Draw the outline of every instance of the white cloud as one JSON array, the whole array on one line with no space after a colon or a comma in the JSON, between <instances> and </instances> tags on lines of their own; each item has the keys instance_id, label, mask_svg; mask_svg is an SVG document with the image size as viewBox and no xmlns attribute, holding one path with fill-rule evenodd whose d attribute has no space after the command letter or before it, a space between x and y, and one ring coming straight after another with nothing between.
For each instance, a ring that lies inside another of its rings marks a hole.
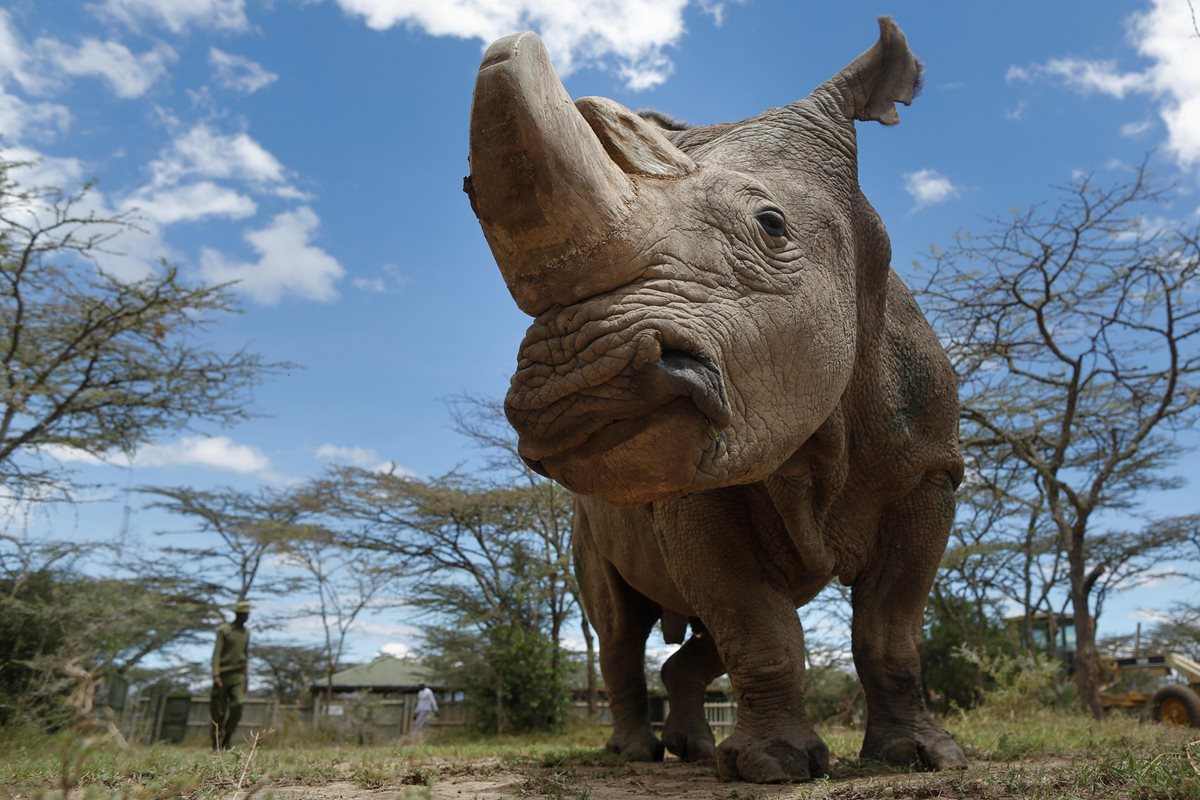
<instances>
[{"instance_id":1,"label":"white cloud","mask_svg":"<svg viewBox=\"0 0 1200 800\"><path fill-rule=\"evenodd\" d=\"M726 2L719 0L699 0L700 7L703 12L712 16L715 27L721 27L724 23L724 18ZM738 4L743 4L746 0L732 0Z\"/></svg>"},{"instance_id":2,"label":"white cloud","mask_svg":"<svg viewBox=\"0 0 1200 800\"><path fill-rule=\"evenodd\" d=\"M42 37L30 44L24 41L7 13L0 9L0 86L9 77L26 92L37 95L46 95L63 89L73 78L94 77L103 80L118 97L129 99L143 96L167 71L167 66L176 59L175 51L163 43L142 54L135 54L119 42L86 37L76 46L52 37Z\"/></svg>"},{"instance_id":3,"label":"white cloud","mask_svg":"<svg viewBox=\"0 0 1200 800\"><path fill-rule=\"evenodd\" d=\"M927 168L904 174L904 188L916 201L918 209L948 200L958 196L961 190L947 178L935 170Z\"/></svg>"},{"instance_id":4,"label":"white cloud","mask_svg":"<svg viewBox=\"0 0 1200 800\"><path fill-rule=\"evenodd\" d=\"M1164 611L1152 609L1140 608L1128 614L1127 618L1132 621L1137 621L1153 623L1164 623L1172 621L1172 616Z\"/></svg>"},{"instance_id":5,"label":"white cloud","mask_svg":"<svg viewBox=\"0 0 1200 800\"><path fill-rule=\"evenodd\" d=\"M172 185L187 177L245 180L252 183L284 187L286 175L283 166L272 154L246 133L222 134L206 124L200 124L178 138L150 166L155 186Z\"/></svg>"},{"instance_id":6,"label":"white cloud","mask_svg":"<svg viewBox=\"0 0 1200 800\"><path fill-rule=\"evenodd\" d=\"M356 466L369 467L379 463L381 459L373 449L356 446L342 446L326 443L319 446L316 450L317 458L347 462Z\"/></svg>"},{"instance_id":7,"label":"white cloud","mask_svg":"<svg viewBox=\"0 0 1200 800\"><path fill-rule=\"evenodd\" d=\"M1009 109L1004 112L1005 118L1011 121L1019 121L1023 118L1026 106L1025 100L1020 100L1013 109Z\"/></svg>"},{"instance_id":8,"label":"white cloud","mask_svg":"<svg viewBox=\"0 0 1200 800\"><path fill-rule=\"evenodd\" d=\"M678 44L685 32L684 11L692 0L610 0L600 3L589 0L393 0L335 0L344 11L362 17L368 26L381 31L399 25L417 28L430 35L481 40L485 45L514 31L533 29L542 37L559 73L564 76L583 66L596 66L616 71L631 90L645 90L663 84L674 69L665 49ZM726 4L715 0L699 0L700 9L710 15L720 25Z\"/></svg>"},{"instance_id":9,"label":"white cloud","mask_svg":"<svg viewBox=\"0 0 1200 800\"><path fill-rule=\"evenodd\" d=\"M226 88L247 94L251 94L268 86L277 79L278 75L266 69L259 64L247 58L224 52L214 47L209 50L209 61L215 71L218 84Z\"/></svg>"},{"instance_id":10,"label":"white cloud","mask_svg":"<svg viewBox=\"0 0 1200 800\"><path fill-rule=\"evenodd\" d=\"M72 119L69 110L64 106L48 102L29 103L4 91L0 83L0 137L8 144L29 136L35 139L51 139L66 132Z\"/></svg>"},{"instance_id":11,"label":"white cloud","mask_svg":"<svg viewBox=\"0 0 1200 800\"><path fill-rule=\"evenodd\" d=\"M148 21L165 27L177 34L190 26L228 30L245 30L250 27L245 12L245 0L103 0L91 7L103 16L119 21L132 28L138 29L143 21Z\"/></svg>"},{"instance_id":12,"label":"white cloud","mask_svg":"<svg viewBox=\"0 0 1200 800\"><path fill-rule=\"evenodd\" d=\"M325 251L309 243L319 224L319 218L309 207L278 214L265 228L248 232L244 237L259 256L258 262L241 262L232 260L217 251L205 247L201 254L201 269L206 279L218 282L237 281L240 289L262 304L274 304L289 292L310 300L329 301L338 297L334 284L345 274L342 266Z\"/></svg>"},{"instance_id":13,"label":"white cloud","mask_svg":"<svg viewBox=\"0 0 1200 800\"><path fill-rule=\"evenodd\" d=\"M353 287L362 290L377 293L381 293L387 291L387 282L381 277L376 276L371 278L355 277L350 280Z\"/></svg>"},{"instance_id":14,"label":"white cloud","mask_svg":"<svg viewBox=\"0 0 1200 800\"><path fill-rule=\"evenodd\" d=\"M127 207L136 208L139 214L164 225L202 219L208 217L246 218L257 212L257 204L251 199L233 190L208 181L195 183L160 190L139 193L125 202Z\"/></svg>"},{"instance_id":15,"label":"white cloud","mask_svg":"<svg viewBox=\"0 0 1200 800\"><path fill-rule=\"evenodd\" d=\"M1154 127L1153 121L1149 120L1143 120L1124 124L1120 127L1120 134L1125 137L1130 138L1136 138L1146 133Z\"/></svg>"},{"instance_id":16,"label":"white cloud","mask_svg":"<svg viewBox=\"0 0 1200 800\"><path fill-rule=\"evenodd\" d=\"M51 157L29 148L18 146L5 149L6 158L25 165L14 169L13 176L21 185L29 187L55 187L71 190L83 179L85 169L82 161L72 157Z\"/></svg>"},{"instance_id":17,"label":"white cloud","mask_svg":"<svg viewBox=\"0 0 1200 800\"><path fill-rule=\"evenodd\" d=\"M197 466L245 474L265 472L270 468L270 460L257 448L249 445L239 444L224 436L207 437L187 436L173 443L149 445L138 450L133 459L134 466L153 467L178 466Z\"/></svg>"},{"instance_id":18,"label":"white cloud","mask_svg":"<svg viewBox=\"0 0 1200 800\"><path fill-rule=\"evenodd\" d=\"M137 220L137 227L120 230L114 238L106 242L103 249L95 253L96 264L105 272L119 279L132 280L147 276L153 271L161 258L171 258L175 255L162 240L159 227L155 220L147 217ZM20 168L13 176L25 187L55 187L74 192L86 175L86 167L80 159L48 156L35 150L21 146L6 148L6 156L14 161L29 162L28 166ZM97 219L111 218L119 212L101 190L93 188L75 205L75 212L81 215L94 214ZM30 222L47 220L45 209L25 208Z\"/></svg>"},{"instance_id":19,"label":"white cloud","mask_svg":"<svg viewBox=\"0 0 1200 800\"><path fill-rule=\"evenodd\" d=\"M328 443L320 445L315 452L317 458L348 463L355 466L381 473L391 473L401 477L418 477L414 471L402 466L391 460L382 460L373 449L357 446L341 446Z\"/></svg>"},{"instance_id":20,"label":"white cloud","mask_svg":"<svg viewBox=\"0 0 1200 800\"><path fill-rule=\"evenodd\" d=\"M1152 60L1153 64L1147 71L1154 92L1161 101L1160 113L1168 132L1167 146L1181 166L1190 167L1200 164L1200 43L1195 36L1188 8L1183 4L1167 0L1153 0L1149 12L1132 17L1130 28L1131 35L1141 55Z\"/></svg>"},{"instance_id":21,"label":"white cloud","mask_svg":"<svg viewBox=\"0 0 1200 800\"><path fill-rule=\"evenodd\" d=\"M1084 94L1098 92L1122 99L1128 92L1144 90L1147 85L1147 76L1140 73L1120 73L1113 61L1099 61L1069 58L1057 58L1040 65L1035 65L1025 68L1013 66L1006 72L1006 80L1032 81L1043 78L1057 78L1070 88Z\"/></svg>"},{"instance_id":22,"label":"white cloud","mask_svg":"<svg viewBox=\"0 0 1200 800\"><path fill-rule=\"evenodd\" d=\"M408 644L401 642L387 642L380 649L380 654L402 659L414 654L413 648Z\"/></svg>"},{"instance_id":23,"label":"white cloud","mask_svg":"<svg viewBox=\"0 0 1200 800\"><path fill-rule=\"evenodd\" d=\"M10 77L26 91L35 91L42 82L28 70L30 58L29 48L15 28L7 11L0 9L0 83Z\"/></svg>"},{"instance_id":24,"label":"white cloud","mask_svg":"<svg viewBox=\"0 0 1200 800\"><path fill-rule=\"evenodd\" d=\"M1148 9L1130 16L1127 21L1128 37L1140 54L1151 62L1143 71L1121 72L1114 61L1061 58L1028 67L1010 67L1007 76L1009 80L1058 79L1069 88L1084 94L1099 92L1120 99L1132 93L1148 94L1158 101L1160 114L1167 131L1167 148L1182 168L1189 168L1200 165L1200 46L1197 42L1188 4L1170 0L1150 0Z\"/></svg>"},{"instance_id":25,"label":"white cloud","mask_svg":"<svg viewBox=\"0 0 1200 800\"><path fill-rule=\"evenodd\" d=\"M73 46L55 39L41 38L33 44L38 57L45 60L50 75L76 77L92 76L102 79L118 97L129 99L144 95L154 83L166 73L168 64L176 59L174 51L166 45L160 45L152 50L137 56L119 42L85 38L79 46Z\"/></svg>"},{"instance_id":26,"label":"white cloud","mask_svg":"<svg viewBox=\"0 0 1200 800\"><path fill-rule=\"evenodd\" d=\"M256 447L237 443L225 436L185 436L174 442L163 444L151 444L140 448L130 457L118 453L98 457L77 449L53 445L42 448L44 454L63 463L77 463L93 465L110 464L119 466L152 467L195 466L244 474L266 473L271 470L270 460Z\"/></svg>"},{"instance_id":27,"label":"white cloud","mask_svg":"<svg viewBox=\"0 0 1200 800\"><path fill-rule=\"evenodd\" d=\"M61 445L46 445L39 448L40 454L63 463L76 463L92 465L97 465L109 463L108 459L98 457L82 450Z\"/></svg>"},{"instance_id":28,"label":"white cloud","mask_svg":"<svg viewBox=\"0 0 1200 800\"><path fill-rule=\"evenodd\" d=\"M402 289L408 282L408 276L404 275L394 264L385 264L381 270L382 274L369 277L356 276L351 279L351 284L354 288L364 291L376 293L383 293Z\"/></svg>"}]
</instances>

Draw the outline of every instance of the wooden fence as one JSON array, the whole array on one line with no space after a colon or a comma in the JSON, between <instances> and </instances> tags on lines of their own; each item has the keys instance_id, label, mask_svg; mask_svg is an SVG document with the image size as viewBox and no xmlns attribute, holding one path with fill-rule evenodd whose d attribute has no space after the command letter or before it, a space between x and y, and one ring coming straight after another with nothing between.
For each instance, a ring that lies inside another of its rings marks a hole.
<instances>
[{"instance_id":1,"label":"wooden fence","mask_svg":"<svg viewBox=\"0 0 1200 800\"><path fill-rule=\"evenodd\" d=\"M399 741L411 732L416 699L415 695L384 699L362 694L334 698L326 710L323 698L318 698L315 705L280 704L265 698L247 698L234 743L252 740L256 733L272 730L285 739L294 734L310 735L316 726L336 741L365 744ZM129 740L145 743L159 741L206 743L211 735L208 695L160 694L139 697L129 705L121 728ZM464 730L471 725L470 711L463 702L440 701L438 714L431 722L432 732ZM729 702L705 702L705 715L718 740L731 732L736 721L736 704ZM572 719L586 720L587 703L577 702L568 710ZM602 702L598 707L598 722L611 725L612 719L607 704ZM662 725L662 719L654 721L656 728ZM663 702L663 714L670 709Z\"/></svg>"}]
</instances>

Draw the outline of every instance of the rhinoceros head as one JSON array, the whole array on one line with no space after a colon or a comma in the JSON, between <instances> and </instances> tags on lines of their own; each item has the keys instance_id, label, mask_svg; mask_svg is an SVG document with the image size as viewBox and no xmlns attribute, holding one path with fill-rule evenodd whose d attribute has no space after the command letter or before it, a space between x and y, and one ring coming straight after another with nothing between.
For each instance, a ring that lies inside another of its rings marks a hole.
<instances>
[{"instance_id":1,"label":"rhinoceros head","mask_svg":"<svg viewBox=\"0 0 1200 800\"><path fill-rule=\"evenodd\" d=\"M479 70L472 107L468 192L504 279L519 307L535 318L527 332L506 400L507 415L518 433L521 455L535 468L578 492L622 504L640 503L764 478L792 456L837 407L880 310L891 256L886 231L859 189L854 120L899 121L894 102L910 103L921 71L894 22L880 18L880 41L805 98L744 121L675 131L662 128L611 100L591 97L571 102L536 34L521 32L491 45Z\"/></svg>"}]
</instances>

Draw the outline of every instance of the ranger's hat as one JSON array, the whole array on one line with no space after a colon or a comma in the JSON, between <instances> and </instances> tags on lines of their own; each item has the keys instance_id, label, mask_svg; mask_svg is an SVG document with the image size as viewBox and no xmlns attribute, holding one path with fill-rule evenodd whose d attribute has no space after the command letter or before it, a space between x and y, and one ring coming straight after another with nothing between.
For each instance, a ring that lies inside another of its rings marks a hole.
<instances>
[{"instance_id":1,"label":"ranger's hat","mask_svg":"<svg viewBox=\"0 0 1200 800\"><path fill-rule=\"evenodd\" d=\"M234 609L235 613L250 613L250 603L245 600L240 600L235 603Z\"/></svg>"}]
</instances>

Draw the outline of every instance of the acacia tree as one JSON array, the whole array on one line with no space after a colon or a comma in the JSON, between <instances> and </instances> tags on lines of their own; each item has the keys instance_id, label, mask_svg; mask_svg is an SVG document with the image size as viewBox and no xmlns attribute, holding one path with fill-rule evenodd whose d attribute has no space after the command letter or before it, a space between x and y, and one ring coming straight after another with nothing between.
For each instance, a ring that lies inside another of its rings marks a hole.
<instances>
[{"instance_id":1,"label":"acacia tree","mask_svg":"<svg viewBox=\"0 0 1200 800\"><path fill-rule=\"evenodd\" d=\"M1143 643L1143 651L1174 652L1200 661L1200 603L1195 598L1200 596L1200 520L1200 514L1190 514L1166 520L1163 526L1174 530L1180 545L1172 554L1176 569L1176 577L1181 579L1184 589L1176 596L1187 598L1174 602L1168 612L1155 622L1146 633Z\"/></svg>"},{"instance_id":2,"label":"acacia tree","mask_svg":"<svg viewBox=\"0 0 1200 800\"><path fill-rule=\"evenodd\" d=\"M517 507L519 526L531 533L539 557L536 562L540 588L548 610L550 634L553 644L553 669L559 670L563 627L572 614L577 613L585 646L586 687L589 717L594 718L598 712L597 657L593 633L582 602L579 587L574 575L572 549L574 494L556 482L534 472L520 456L514 431L507 421L501 404L491 399L470 395L461 395L452 399L450 406L455 430L473 443L485 456L485 472L489 484L495 488L521 486L525 502Z\"/></svg>"},{"instance_id":3,"label":"acacia tree","mask_svg":"<svg viewBox=\"0 0 1200 800\"><path fill-rule=\"evenodd\" d=\"M490 481L455 473L429 480L344 467L314 486L312 503L322 508L338 531L338 540L345 546L384 557L389 565L409 576L404 600L434 623L426 636L427 644L450 655L446 662L491 663L489 692L496 698L488 717L500 730L516 719L504 705L509 699L521 705L533 702L528 693L521 699L510 688L533 673L541 677L527 688L542 696L561 697L561 675L556 642L549 638L552 616L537 537L528 529L530 499L528 486L497 486ZM556 699L537 705L554 710L540 725L561 722L561 703ZM463 643L496 648L493 653L448 654ZM498 669L511 657L516 669ZM455 635L466 629L475 633L470 637ZM547 647L538 647L538 637L546 638Z\"/></svg>"},{"instance_id":4,"label":"acacia tree","mask_svg":"<svg viewBox=\"0 0 1200 800\"><path fill-rule=\"evenodd\" d=\"M61 710L61 683L64 675L120 674L129 677L146 657L204 640L217 612L193 578L165 573L155 564L131 561L111 544L62 542L24 539L0 534L0 723L24 711L32 718L50 722ZM98 556L120 563L119 576L96 577L85 570L98 565Z\"/></svg>"},{"instance_id":5,"label":"acacia tree","mask_svg":"<svg viewBox=\"0 0 1200 800\"><path fill-rule=\"evenodd\" d=\"M1012 460L972 462L958 491L957 515L930 598L941 625L956 627L966 647L979 650L990 635L996 605L1004 598L1023 607L1026 629L1033 614L1044 607L1058 571L1052 562L1049 576L1043 573L1047 542L1039 504L1024 490L1027 476L1018 461ZM982 689L982 673L976 668L976 687Z\"/></svg>"},{"instance_id":6,"label":"acacia tree","mask_svg":"<svg viewBox=\"0 0 1200 800\"><path fill-rule=\"evenodd\" d=\"M327 714L332 700L333 676L342 663L347 636L364 611L382 608L395 603L388 593L395 586L397 572L384 565L378 565L337 543L329 530L312 525L292 526L282 550L285 563L301 572L300 587L315 600L297 613L301 616L317 617L322 629L321 661L325 680L325 709Z\"/></svg>"},{"instance_id":7,"label":"acacia tree","mask_svg":"<svg viewBox=\"0 0 1200 800\"><path fill-rule=\"evenodd\" d=\"M94 260L136 229L136 218L128 214L102 215L83 209L90 182L72 194L58 188L24 187L15 176L26 163L11 161L0 154L0 484L8 498L30 498L63 491L64 470L54 458L57 448L103 457L131 452L158 434L198 422L231 423L246 417L250 390L264 374L278 368L249 352L219 353L203 345L196 337L213 319L238 310L227 285L193 285L183 281L175 268L165 263L144 278L125 281L103 272Z\"/></svg>"},{"instance_id":8,"label":"acacia tree","mask_svg":"<svg viewBox=\"0 0 1200 800\"><path fill-rule=\"evenodd\" d=\"M960 235L950 249L935 255L922 300L947 345L960 377L964 449L969 461L1016 459L1040 494L1059 552L1063 553L1077 635L1075 677L1083 705L1095 715L1101 714L1092 589L1105 565L1095 562L1090 547L1098 532L1098 511L1133 508L1141 491L1178 485L1167 471L1183 447L1176 435L1190 427L1200 401L1199 298L1200 244L1194 227L1148 223L1146 215L1164 196L1149 185L1143 166L1126 182L1103 188L1084 178L1065 188L1060 203L1016 212L981 236Z\"/></svg>"},{"instance_id":9,"label":"acacia tree","mask_svg":"<svg viewBox=\"0 0 1200 800\"><path fill-rule=\"evenodd\" d=\"M266 643L259 642L254 646L251 657L257 664L255 671L271 696L279 703L298 703L308 689L314 676L320 674L325 665L326 655L323 647L282 642Z\"/></svg>"},{"instance_id":10,"label":"acacia tree","mask_svg":"<svg viewBox=\"0 0 1200 800\"><path fill-rule=\"evenodd\" d=\"M149 507L166 510L193 522L196 527L190 530L213 535L216 540L212 544L164 547L164 552L193 572L209 574L210 592L233 601L248 599L252 588L260 581L260 571L267 554L280 548L295 535L296 527L306 512L297 494L270 488L250 492L229 488L198 490L188 487L143 487L140 491L156 498ZM286 588L287 579L274 575L269 591L280 591Z\"/></svg>"}]
</instances>

